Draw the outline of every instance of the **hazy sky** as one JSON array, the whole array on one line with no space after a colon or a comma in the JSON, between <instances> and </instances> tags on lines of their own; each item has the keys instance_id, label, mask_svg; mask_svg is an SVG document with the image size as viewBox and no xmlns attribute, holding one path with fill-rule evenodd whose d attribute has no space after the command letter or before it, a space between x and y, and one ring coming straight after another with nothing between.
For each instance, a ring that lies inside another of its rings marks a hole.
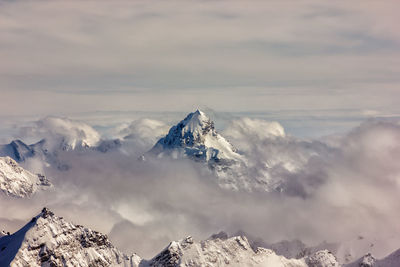
<instances>
[{"instance_id":1,"label":"hazy sky","mask_svg":"<svg viewBox=\"0 0 400 267\"><path fill-rule=\"evenodd\" d=\"M0 78L1 102L0 111L3 116L60 114L65 115L78 112L107 111L189 111L198 106L224 111L327 110L334 112L350 110L365 115L392 116L400 113L398 102L400 98L400 33L399 1L380 1L275 1L256 2L212 1L0 1Z\"/></svg>"}]
</instances>

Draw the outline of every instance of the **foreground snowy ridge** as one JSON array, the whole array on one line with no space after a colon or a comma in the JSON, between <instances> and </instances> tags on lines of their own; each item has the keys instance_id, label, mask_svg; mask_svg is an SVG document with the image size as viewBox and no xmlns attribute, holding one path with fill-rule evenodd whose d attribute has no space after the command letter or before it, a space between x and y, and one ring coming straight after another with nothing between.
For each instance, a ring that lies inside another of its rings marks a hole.
<instances>
[{"instance_id":1,"label":"foreground snowy ridge","mask_svg":"<svg viewBox=\"0 0 400 267\"><path fill-rule=\"evenodd\" d=\"M245 237L239 236L229 238L217 237L196 243L190 236L177 242L172 242L159 254L150 260L143 260L135 254L129 256L121 252L111 244L107 236L79 225L74 225L55 215L45 207L40 214L35 217L21 229L12 235L1 235L0 240L0 266L128 266L234 266L278 266L338 266L334 256L327 251L320 251L310 257L299 259L286 259L285 257L276 255L272 250L261 248L253 250ZM315 263L318 265L308 265Z\"/></svg>"},{"instance_id":2,"label":"foreground snowy ridge","mask_svg":"<svg viewBox=\"0 0 400 267\"><path fill-rule=\"evenodd\" d=\"M34 218L18 231L11 235L7 235L3 231L0 235L0 266L103 266L159 267L169 266L174 267L194 267L201 266L216 267L220 266L271 267L337 267L341 266L332 253L327 250L321 250L299 259L290 259L277 255L273 250L264 248L255 248L251 246L247 238L243 236L235 236L229 238L225 235L217 234L206 240L197 242L190 236L178 241L173 241L162 251L150 260L143 260L137 254L126 255L113 246L107 236L83 226L73 224L56 215L47 208L43 208L42 212ZM377 260L370 254L350 264L342 265L346 267L395 267L400 265L400 249L381 260Z\"/></svg>"},{"instance_id":3,"label":"foreground snowy ridge","mask_svg":"<svg viewBox=\"0 0 400 267\"><path fill-rule=\"evenodd\" d=\"M288 259L282 256L276 255L274 251L264 248L259 248L253 249L250 245L246 237L242 236L237 236L229 238L218 237L199 242L194 242L192 238L188 237L177 242L171 242L169 246L147 263L151 266L155 266L159 267L168 266L177 266L181 267L188 266L232 266L237 267L242 266L257 267L255 266L287 267L328 266L335 267L339 265L333 254L326 250L319 251L310 256L299 259Z\"/></svg>"},{"instance_id":4,"label":"foreground snowy ridge","mask_svg":"<svg viewBox=\"0 0 400 267\"><path fill-rule=\"evenodd\" d=\"M138 266L140 259L137 255L127 256L114 247L105 235L79 225L75 225L66 221L61 217L56 216L45 207L40 214L35 217L27 224L13 235L0 237L0 266L82 266Z\"/></svg>"},{"instance_id":5,"label":"foreground snowy ridge","mask_svg":"<svg viewBox=\"0 0 400 267\"><path fill-rule=\"evenodd\" d=\"M45 176L40 174L34 174L20 167L16 161L9 157L0 157L0 190L7 195L17 197L31 197L37 190L42 189L46 189L52 186Z\"/></svg>"}]
</instances>

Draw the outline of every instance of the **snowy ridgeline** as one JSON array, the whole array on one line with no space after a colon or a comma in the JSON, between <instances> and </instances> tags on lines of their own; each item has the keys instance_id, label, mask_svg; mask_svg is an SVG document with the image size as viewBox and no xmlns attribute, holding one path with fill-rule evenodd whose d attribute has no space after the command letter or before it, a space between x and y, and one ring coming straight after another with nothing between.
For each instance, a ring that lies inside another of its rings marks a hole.
<instances>
[{"instance_id":1,"label":"snowy ridgeline","mask_svg":"<svg viewBox=\"0 0 400 267\"><path fill-rule=\"evenodd\" d=\"M299 259L286 259L285 257L276 255L272 250L261 248L253 249L246 238L242 236L227 238L221 236L196 243L190 236L178 242L172 242L159 254L150 260L142 260L137 254L126 255L113 246L105 235L79 225L74 225L55 215L45 207L40 214L34 218L17 232L11 235L3 235L0 239L0 266L59 266L278 266L308 266L315 263L325 266L339 266L333 255L327 251L320 251L311 256Z\"/></svg>"},{"instance_id":2,"label":"snowy ridgeline","mask_svg":"<svg viewBox=\"0 0 400 267\"><path fill-rule=\"evenodd\" d=\"M66 221L61 217L56 216L45 207L40 214L34 218L22 228L14 234L4 236L0 238L0 266L87 266L138 266L140 259L137 255L128 256L123 254L112 245L106 236L102 234L79 225L75 225Z\"/></svg>"},{"instance_id":3,"label":"snowy ridgeline","mask_svg":"<svg viewBox=\"0 0 400 267\"><path fill-rule=\"evenodd\" d=\"M52 186L45 176L40 174L34 174L20 167L16 161L9 157L0 157L0 191L9 196L18 197L30 197L38 190L46 189Z\"/></svg>"},{"instance_id":4,"label":"snowy ridgeline","mask_svg":"<svg viewBox=\"0 0 400 267\"><path fill-rule=\"evenodd\" d=\"M35 217L17 232L9 235L2 232L0 236L0 266L129 266L144 267L157 266L161 267L168 266L172 267L187 266L235 266L308 267L332 267L341 266L332 253L327 250L320 250L300 258L294 258L290 259L277 255L273 250L259 247L253 247L245 236L228 237L223 234L214 235L209 239L199 242L194 241L191 236L179 241L171 242L166 248L153 258L149 260L142 259L136 254L126 255L113 246L107 236L82 226L73 224L55 215L45 207L40 214ZM355 262L342 266L351 267L379 267L395 267L400 261L400 250L381 260L376 260L372 255L368 254Z\"/></svg>"}]
</instances>

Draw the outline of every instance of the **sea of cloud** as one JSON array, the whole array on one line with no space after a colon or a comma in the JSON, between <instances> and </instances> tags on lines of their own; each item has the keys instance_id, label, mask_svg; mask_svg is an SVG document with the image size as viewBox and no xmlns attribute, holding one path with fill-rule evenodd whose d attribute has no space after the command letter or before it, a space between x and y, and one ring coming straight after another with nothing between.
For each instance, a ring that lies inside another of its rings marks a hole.
<instances>
[{"instance_id":1,"label":"sea of cloud","mask_svg":"<svg viewBox=\"0 0 400 267\"><path fill-rule=\"evenodd\" d=\"M219 188L213 177L202 172L203 165L186 160L155 160L141 161L137 158L150 149L156 140L169 130L165 123L148 119L142 119L116 128L114 135L122 140L122 146L106 153L90 149L61 151L57 155L59 160L71 167L62 171L51 166L37 166L40 162L28 161L23 165L29 169L42 169L55 186L52 190L40 192L30 199L0 198L0 226L6 230L15 231L44 206L51 208L57 215L108 234L115 245L126 252L135 252L144 257L151 257L171 241L191 235L198 239L203 239L221 230L232 234L238 231L243 231L269 242L298 239L310 245L315 245L323 241L343 243L340 258L350 253L355 257L372 250L377 256L383 256L398 248L400 209L399 195L400 169L400 123L395 121L368 120L345 134L319 139L303 139L287 134L279 123L249 118L240 118L231 121L221 133L247 157L253 171L248 175L259 175L260 170L269 177L279 182L286 191L273 193L240 191L233 192ZM76 139L94 137L99 140L102 136L87 124L59 117L50 124L46 118L21 129L26 137L41 136L58 141L62 137L72 136Z\"/></svg>"}]
</instances>

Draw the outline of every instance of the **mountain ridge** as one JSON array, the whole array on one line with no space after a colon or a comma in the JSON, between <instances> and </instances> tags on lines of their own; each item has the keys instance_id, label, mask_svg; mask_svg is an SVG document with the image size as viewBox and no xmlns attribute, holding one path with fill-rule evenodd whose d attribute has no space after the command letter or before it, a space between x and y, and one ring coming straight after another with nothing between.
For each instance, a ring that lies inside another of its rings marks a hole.
<instances>
[{"instance_id":1,"label":"mountain ridge","mask_svg":"<svg viewBox=\"0 0 400 267\"><path fill-rule=\"evenodd\" d=\"M0 191L9 196L17 197L19 198L30 197L34 194L39 190L47 189L53 186L49 181L44 175L40 174L34 174L23 168L14 160L8 156L6 157L0 157Z\"/></svg>"},{"instance_id":2,"label":"mountain ridge","mask_svg":"<svg viewBox=\"0 0 400 267\"><path fill-rule=\"evenodd\" d=\"M341 265L330 251L324 249L313 252L309 255L297 258L288 258L278 255L271 249L260 247L253 247L248 239L242 235L229 237L224 233L215 234L203 241L196 241L190 236L177 241L172 241L159 253L149 260L143 259L135 253L131 254L123 253L111 243L107 236L89 228L71 223L56 215L47 208L43 208L41 212L15 233L8 235L2 232L0 236L0 266L73 266L115 266L148 267L161 267L168 266L172 267L203 266L217 267L218 266L287 267L395 267L400 259L400 249L381 259L377 260L369 253L352 263Z\"/></svg>"},{"instance_id":3,"label":"mountain ridge","mask_svg":"<svg viewBox=\"0 0 400 267\"><path fill-rule=\"evenodd\" d=\"M121 252L114 247L105 235L79 225L72 224L57 216L47 208L43 208L43 210L22 228L18 231L11 235L5 236L0 238L0 266L66 266L138 266L140 259L135 253L129 256Z\"/></svg>"}]
</instances>

